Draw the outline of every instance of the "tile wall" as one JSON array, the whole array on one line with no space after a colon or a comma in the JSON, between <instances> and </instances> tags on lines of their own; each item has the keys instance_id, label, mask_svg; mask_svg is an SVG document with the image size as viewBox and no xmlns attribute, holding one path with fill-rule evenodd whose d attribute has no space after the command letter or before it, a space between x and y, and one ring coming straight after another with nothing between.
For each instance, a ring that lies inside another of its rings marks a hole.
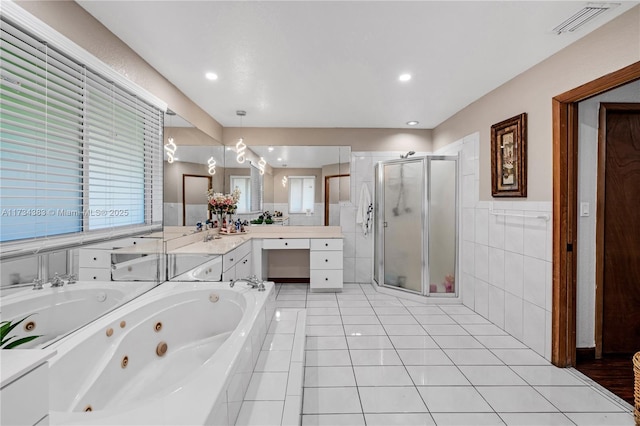
<instances>
[{"instance_id":1,"label":"tile wall","mask_svg":"<svg viewBox=\"0 0 640 426\"><path fill-rule=\"evenodd\" d=\"M552 222L535 217L545 215L552 216L552 202L506 201L479 201L479 134L475 133L440 150L436 154L454 154L461 151L461 202L462 206L460 248L461 292L463 303L549 360L551 353ZM491 212L499 214L513 214L514 216L495 215Z\"/></svg>"}]
</instances>

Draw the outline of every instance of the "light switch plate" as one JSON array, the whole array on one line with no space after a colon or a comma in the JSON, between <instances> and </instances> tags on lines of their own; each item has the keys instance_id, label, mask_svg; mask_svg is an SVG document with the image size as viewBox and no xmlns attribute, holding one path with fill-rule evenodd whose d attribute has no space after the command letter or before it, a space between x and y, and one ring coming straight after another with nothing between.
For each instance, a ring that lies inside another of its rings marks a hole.
<instances>
[{"instance_id":1,"label":"light switch plate","mask_svg":"<svg viewBox=\"0 0 640 426\"><path fill-rule=\"evenodd\" d=\"M587 202L581 202L580 205L580 216L583 217L589 217L590 215L590 204Z\"/></svg>"}]
</instances>

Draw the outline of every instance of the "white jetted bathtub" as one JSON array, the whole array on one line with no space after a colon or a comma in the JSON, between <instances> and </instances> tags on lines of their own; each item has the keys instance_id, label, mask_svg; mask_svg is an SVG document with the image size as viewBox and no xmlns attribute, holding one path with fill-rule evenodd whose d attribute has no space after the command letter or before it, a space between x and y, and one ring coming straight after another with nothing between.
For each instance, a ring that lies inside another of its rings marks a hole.
<instances>
[{"instance_id":1,"label":"white jetted bathtub","mask_svg":"<svg viewBox=\"0 0 640 426\"><path fill-rule=\"evenodd\" d=\"M93 282L79 281L73 284L67 284L61 287L52 287L49 283L39 290L33 290L30 286L0 299L0 312L4 321L17 321L27 317L11 334L16 335L16 339L36 335L40 337L20 346L20 349L40 347L50 341L66 334L87 323L102 314L137 296L153 287L155 283L143 282Z\"/></svg>"},{"instance_id":2,"label":"white jetted bathtub","mask_svg":"<svg viewBox=\"0 0 640 426\"><path fill-rule=\"evenodd\" d=\"M261 292L239 283L232 289L228 283L184 282L166 282L88 326L52 345L59 352L50 362L50 425L83 424L121 425L130 424L175 425L234 424L275 308L273 283L266 283L266 291Z\"/></svg>"}]
</instances>

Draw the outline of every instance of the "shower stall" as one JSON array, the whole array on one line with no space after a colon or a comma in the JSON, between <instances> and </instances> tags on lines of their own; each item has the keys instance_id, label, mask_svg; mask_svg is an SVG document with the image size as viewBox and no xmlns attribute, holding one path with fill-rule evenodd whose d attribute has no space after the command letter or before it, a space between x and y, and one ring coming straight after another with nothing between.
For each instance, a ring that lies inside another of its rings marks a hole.
<instances>
[{"instance_id":1,"label":"shower stall","mask_svg":"<svg viewBox=\"0 0 640 426\"><path fill-rule=\"evenodd\" d=\"M458 268L457 257L458 233L458 157L429 155L424 157L409 158L409 153L399 159L380 162L375 165L374 242L374 281L379 286L396 289L425 296L455 297L459 294L456 281Z\"/></svg>"}]
</instances>

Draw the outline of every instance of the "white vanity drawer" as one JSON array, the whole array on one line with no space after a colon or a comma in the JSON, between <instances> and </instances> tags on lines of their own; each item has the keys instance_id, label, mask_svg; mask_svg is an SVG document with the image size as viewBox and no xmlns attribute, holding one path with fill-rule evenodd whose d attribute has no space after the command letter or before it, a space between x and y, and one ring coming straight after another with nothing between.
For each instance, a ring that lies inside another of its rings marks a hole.
<instances>
[{"instance_id":1,"label":"white vanity drawer","mask_svg":"<svg viewBox=\"0 0 640 426\"><path fill-rule=\"evenodd\" d=\"M337 270L310 270L310 290L319 289L343 289L343 272L341 268Z\"/></svg>"},{"instance_id":2,"label":"white vanity drawer","mask_svg":"<svg viewBox=\"0 0 640 426\"><path fill-rule=\"evenodd\" d=\"M310 251L310 269L342 269L343 265L343 251Z\"/></svg>"},{"instance_id":3,"label":"white vanity drawer","mask_svg":"<svg viewBox=\"0 0 640 426\"><path fill-rule=\"evenodd\" d=\"M111 265L111 251L107 250L95 249L79 249L79 267L96 268L109 268Z\"/></svg>"},{"instance_id":4,"label":"white vanity drawer","mask_svg":"<svg viewBox=\"0 0 640 426\"><path fill-rule=\"evenodd\" d=\"M78 279L82 281L111 281L111 272L109 268L84 268L80 267L79 270L79 274Z\"/></svg>"},{"instance_id":5,"label":"white vanity drawer","mask_svg":"<svg viewBox=\"0 0 640 426\"><path fill-rule=\"evenodd\" d=\"M311 250L343 250L343 239L337 238L333 239L310 239L310 246Z\"/></svg>"},{"instance_id":6,"label":"white vanity drawer","mask_svg":"<svg viewBox=\"0 0 640 426\"><path fill-rule=\"evenodd\" d=\"M234 266L239 260L243 258L251 252L251 243L244 243L238 247L223 255L223 270L225 271Z\"/></svg>"},{"instance_id":7,"label":"white vanity drawer","mask_svg":"<svg viewBox=\"0 0 640 426\"><path fill-rule=\"evenodd\" d=\"M289 239L282 238L280 239L263 239L263 249L310 249L309 239L302 238L298 239L289 238Z\"/></svg>"}]
</instances>

